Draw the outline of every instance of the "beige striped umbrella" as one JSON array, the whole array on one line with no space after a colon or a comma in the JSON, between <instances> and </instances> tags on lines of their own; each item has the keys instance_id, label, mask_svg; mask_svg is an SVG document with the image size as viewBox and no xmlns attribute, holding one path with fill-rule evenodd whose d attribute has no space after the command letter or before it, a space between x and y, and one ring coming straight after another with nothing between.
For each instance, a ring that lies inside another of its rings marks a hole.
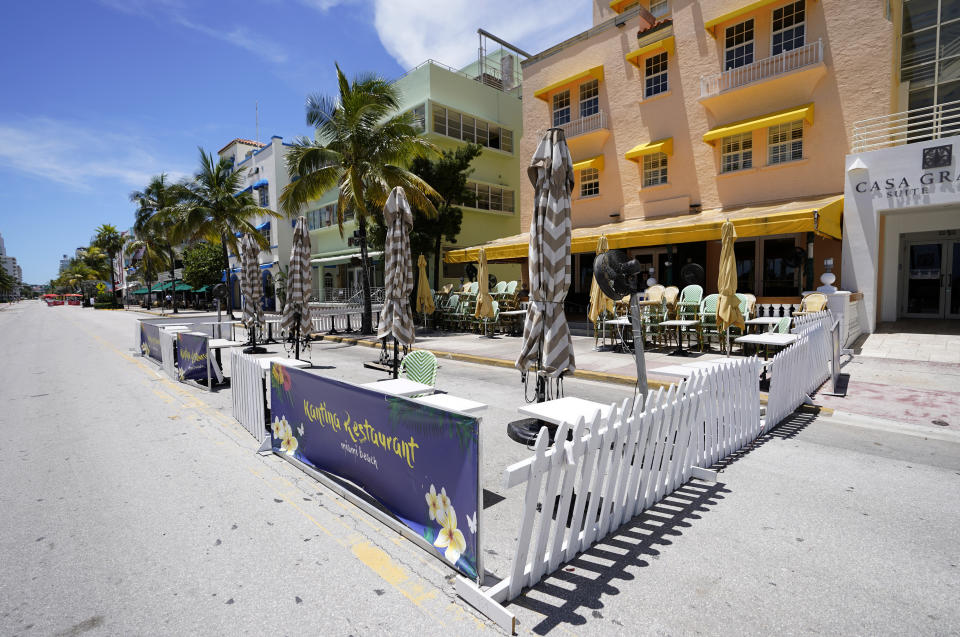
<instances>
[{"instance_id":1,"label":"beige striped umbrella","mask_svg":"<svg viewBox=\"0 0 960 637\"><path fill-rule=\"evenodd\" d=\"M264 319L263 309L261 305L261 290L262 286L260 277L259 260L260 246L248 232L241 240L241 291L243 295L243 323L254 341L258 330L262 326Z\"/></svg>"},{"instance_id":2,"label":"beige striped umbrella","mask_svg":"<svg viewBox=\"0 0 960 637\"><path fill-rule=\"evenodd\" d=\"M416 310L422 314L432 314L435 310L435 304L431 293L426 269L427 263L424 255L422 253L418 258L418 282L417 287Z\"/></svg>"},{"instance_id":3,"label":"beige striped umbrella","mask_svg":"<svg viewBox=\"0 0 960 637\"><path fill-rule=\"evenodd\" d=\"M744 318L739 309L740 300L736 295L737 281L737 276L734 246L737 235L733 223L728 220L723 223L721 230L721 250L719 266L718 283L719 299L716 318L718 333L726 331L729 338L729 329L736 326L743 330L745 326ZM729 355L729 341L727 347Z\"/></svg>"},{"instance_id":4,"label":"beige striped umbrella","mask_svg":"<svg viewBox=\"0 0 960 637\"><path fill-rule=\"evenodd\" d=\"M568 325L564 313L564 302L571 281L571 193L574 183L572 161L562 128L551 128L542 137L528 168L528 176L534 187L534 205L529 233L529 262L530 302L525 320L523 341L515 366L525 372L537 365L551 377L575 370L574 354Z\"/></svg>"},{"instance_id":5,"label":"beige striped umbrella","mask_svg":"<svg viewBox=\"0 0 960 637\"><path fill-rule=\"evenodd\" d=\"M385 283L384 304L379 318L378 339L393 337L402 345L413 345L415 338L410 302L413 285L412 265L409 242L409 232L413 224L413 217L403 188L398 186L391 191L383 210L386 229L384 252L385 263L384 278Z\"/></svg>"},{"instance_id":6,"label":"beige striped umbrella","mask_svg":"<svg viewBox=\"0 0 960 637\"><path fill-rule=\"evenodd\" d=\"M490 319L494 317L493 302L492 297L489 292L489 285L488 266L487 259L484 248L480 248L478 256L478 293L474 316L477 318L483 318Z\"/></svg>"}]
</instances>

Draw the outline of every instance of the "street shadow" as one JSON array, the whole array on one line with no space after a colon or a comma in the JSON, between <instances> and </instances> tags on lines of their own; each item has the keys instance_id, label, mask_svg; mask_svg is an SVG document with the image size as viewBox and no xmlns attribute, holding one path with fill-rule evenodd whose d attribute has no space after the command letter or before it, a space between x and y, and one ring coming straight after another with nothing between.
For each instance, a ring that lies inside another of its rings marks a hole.
<instances>
[{"instance_id":1,"label":"street shadow","mask_svg":"<svg viewBox=\"0 0 960 637\"><path fill-rule=\"evenodd\" d=\"M795 437L815 420L819 414L819 407L809 407L799 409L788 416L772 429L738 451L733 453L711 466L712 470L721 471L732 465L750 453L766 444L772 440L779 439L787 440Z\"/></svg>"},{"instance_id":2,"label":"street shadow","mask_svg":"<svg viewBox=\"0 0 960 637\"><path fill-rule=\"evenodd\" d=\"M684 484L668 496L624 524L616 531L545 578L532 589L528 589L511 603L544 616L543 620L529 630L542 635L563 624L579 626L588 622L587 609L591 618L601 618L600 610L604 607L602 596L617 595L621 592L618 583L632 581L636 576L629 570L649 566L649 559L658 559L662 548L671 546L674 538L679 536L706 512L729 492L723 483L704 483L697 481Z\"/></svg>"}]
</instances>

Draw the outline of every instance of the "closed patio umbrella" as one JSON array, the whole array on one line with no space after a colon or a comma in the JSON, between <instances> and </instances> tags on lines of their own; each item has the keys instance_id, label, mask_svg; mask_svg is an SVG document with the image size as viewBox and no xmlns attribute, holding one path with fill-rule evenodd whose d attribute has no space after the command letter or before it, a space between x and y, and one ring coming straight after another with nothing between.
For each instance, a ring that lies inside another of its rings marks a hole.
<instances>
[{"instance_id":1,"label":"closed patio umbrella","mask_svg":"<svg viewBox=\"0 0 960 637\"><path fill-rule=\"evenodd\" d=\"M243 323L251 337L251 347L243 351L247 353L264 353L265 349L257 346L256 341L257 330L262 326L264 319L263 310L260 303L261 295L261 282L258 258L260 247L250 234L245 234L241 241L241 291L243 295Z\"/></svg>"},{"instance_id":2,"label":"closed patio umbrella","mask_svg":"<svg viewBox=\"0 0 960 637\"><path fill-rule=\"evenodd\" d=\"M745 326L744 319L739 309L740 300L736 295L737 281L737 273L734 246L737 235L733 223L728 220L723 223L721 230L721 249L718 279L718 289L719 299L717 311L717 324L718 334L722 331L726 333L727 347L727 355L730 355L729 338L729 329L736 326L742 330Z\"/></svg>"},{"instance_id":3,"label":"closed patio umbrella","mask_svg":"<svg viewBox=\"0 0 960 637\"><path fill-rule=\"evenodd\" d=\"M386 227L386 234L384 250L385 265L384 276L384 304L379 318L378 339L394 338L394 351L393 374L396 379L398 370L397 349L398 342L408 347L414 343L415 335L410 304L410 297L413 287L412 262L409 243L409 232L413 224L412 214L403 188L398 186L391 191L384 207L384 219Z\"/></svg>"},{"instance_id":4,"label":"closed patio umbrella","mask_svg":"<svg viewBox=\"0 0 960 637\"><path fill-rule=\"evenodd\" d=\"M489 282L487 257L484 248L480 248L478 256L478 292L474 315L477 319L490 319L494 318L493 301L489 291Z\"/></svg>"},{"instance_id":5,"label":"closed patio umbrella","mask_svg":"<svg viewBox=\"0 0 960 637\"><path fill-rule=\"evenodd\" d=\"M606 296L600 289L594 275L592 278L589 299L588 313L587 315L590 322L595 324L601 315L605 312L615 314L615 301ZM607 252L609 248L607 239L605 235L601 235L598 240L596 252L597 255Z\"/></svg>"},{"instance_id":6,"label":"closed patio umbrella","mask_svg":"<svg viewBox=\"0 0 960 637\"><path fill-rule=\"evenodd\" d=\"M431 314L435 311L435 306L433 296L431 293L426 270L427 264L425 257L422 253L418 259L418 280L416 304L416 311L424 315Z\"/></svg>"},{"instance_id":7,"label":"closed patio umbrella","mask_svg":"<svg viewBox=\"0 0 960 637\"><path fill-rule=\"evenodd\" d=\"M286 290L286 299L281 318L281 330L294 342L295 358L299 359L301 344L309 348L309 336L312 326L309 304L310 293L312 288L312 272L310 260L311 246L306 217L300 216L297 220L293 231L291 255L289 265Z\"/></svg>"},{"instance_id":8,"label":"closed patio umbrella","mask_svg":"<svg viewBox=\"0 0 960 637\"><path fill-rule=\"evenodd\" d=\"M564 314L564 300L570 285L571 273L570 253L571 247L571 193L574 183L572 161L562 128L551 128L542 137L528 168L528 176L534 187L534 205L529 233L529 262L530 302L525 320L523 340L516 367L525 372L536 366L550 377L557 377L566 371L575 371L575 363L570 333ZM545 400L546 385L538 375L537 401Z\"/></svg>"}]
</instances>

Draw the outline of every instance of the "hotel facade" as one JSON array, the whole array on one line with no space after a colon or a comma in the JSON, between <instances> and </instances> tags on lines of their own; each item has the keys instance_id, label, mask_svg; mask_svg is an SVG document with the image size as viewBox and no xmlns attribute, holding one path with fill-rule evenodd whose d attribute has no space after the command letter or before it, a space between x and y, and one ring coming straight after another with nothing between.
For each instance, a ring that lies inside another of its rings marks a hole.
<instances>
[{"instance_id":1,"label":"hotel facade","mask_svg":"<svg viewBox=\"0 0 960 637\"><path fill-rule=\"evenodd\" d=\"M523 61L523 137L519 145L520 157L530 158L542 132L553 126L564 128L577 175L572 199L574 275L569 298L585 306L597 241L604 234L612 248L622 248L648 268L660 283L681 286L699 277L706 293L716 292L721 222L730 218L737 230L738 291L753 293L763 303L798 303L802 293L816 288L827 266L837 275L840 287L848 290L842 246L846 163L854 122L895 113L906 93L897 73L900 9L885 2L824 0L734 0L611 2L594 0L594 27ZM526 257L533 189L525 178L519 187L521 234L486 243L490 260L522 262ZM449 263L476 259L476 247L447 253Z\"/></svg>"}]
</instances>

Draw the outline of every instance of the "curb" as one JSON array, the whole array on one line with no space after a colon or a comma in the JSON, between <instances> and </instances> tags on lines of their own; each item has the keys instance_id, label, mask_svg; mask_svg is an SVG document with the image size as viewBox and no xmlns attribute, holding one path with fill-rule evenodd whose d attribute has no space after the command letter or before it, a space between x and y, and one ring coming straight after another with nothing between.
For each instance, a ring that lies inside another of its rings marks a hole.
<instances>
[{"instance_id":1,"label":"curb","mask_svg":"<svg viewBox=\"0 0 960 637\"><path fill-rule=\"evenodd\" d=\"M452 360L505 368L515 369L514 361L447 351L418 348L432 353L439 359ZM576 370L571 375L572 377L585 380L625 385L633 387L636 383L635 377L625 375L587 370ZM378 341L374 341L361 337L354 337L334 335L320 335L315 340L378 348L382 344ZM671 383L653 380L648 380L648 387L652 390L669 387Z\"/></svg>"}]
</instances>

